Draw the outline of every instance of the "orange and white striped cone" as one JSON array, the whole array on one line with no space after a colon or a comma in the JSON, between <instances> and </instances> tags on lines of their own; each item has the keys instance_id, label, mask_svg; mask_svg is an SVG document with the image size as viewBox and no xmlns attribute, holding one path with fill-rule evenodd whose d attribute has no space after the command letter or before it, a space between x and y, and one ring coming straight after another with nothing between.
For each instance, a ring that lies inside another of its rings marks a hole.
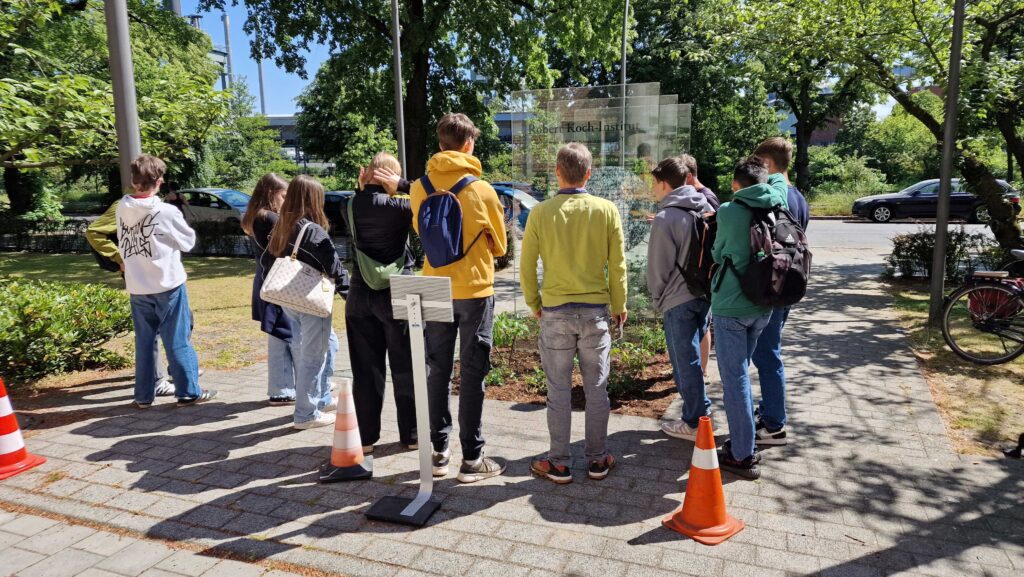
<instances>
[{"instance_id":1,"label":"orange and white striped cone","mask_svg":"<svg viewBox=\"0 0 1024 577\"><path fill-rule=\"evenodd\" d=\"M29 453L26 449L19 425L2 379L0 379L0 481L47 462L45 458Z\"/></svg>"},{"instance_id":2,"label":"orange and white striped cone","mask_svg":"<svg viewBox=\"0 0 1024 577\"><path fill-rule=\"evenodd\" d=\"M330 460L322 465L319 472L319 483L325 483L370 479L373 474L372 456L364 456L361 441L352 393L351 379L342 379L338 389L338 405L336 411L335 429Z\"/></svg>"},{"instance_id":3,"label":"orange and white striped cone","mask_svg":"<svg viewBox=\"0 0 1024 577\"><path fill-rule=\"evenodd\" d=\"M711 420L706 416L700 418L696 440L686 492L681 507L662 521L664 526L678 532L706 545L717 545L744 529L743 521L735 519L726 512L724 496Z\"/></svg>"}]
</instances>

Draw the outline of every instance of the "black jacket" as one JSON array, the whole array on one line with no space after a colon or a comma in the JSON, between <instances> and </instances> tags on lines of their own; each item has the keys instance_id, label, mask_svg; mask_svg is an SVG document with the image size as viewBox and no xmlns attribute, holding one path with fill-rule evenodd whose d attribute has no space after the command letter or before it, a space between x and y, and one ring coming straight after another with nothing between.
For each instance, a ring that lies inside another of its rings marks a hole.
<instances>
[{"instance_id":1,"label":"black jacket","mask_svg":"<svg viewBox=\"0 0 1024 577\"><path fill-rule=\"evenodd\" d=\"M349 275L337 254L334 242L324 228L306 219L301 219L296 224L289 236L289 241L285 255L290 255L294 248L294 244L303 225L310 223L297 254L299 260L323 272L329 277L333 279L336 285L336 292L343 297L347 296L349 285Z\"/></svg>"},{"instance_id":2,"label":"black jacket","mask_svg":"<svg viewBox=\"0 0 1024 577\"><path fill-rule=\"evenodd\" d=\"M359 191L350 199L355 226L349 221L348 206L343 206L342 215L350 231L355 230L358 249L366 255L381 263L396 262L404 253L405 259L405 274L410 273L415 262L408 245L408 239L412 224L412 212L409 199L390 197L381 186L368 185L365 189ZM352 281L362 283L362 279L359 273L357 260L352 258Z\"/></svg>"},{"instance_id":3,"label":"black jacket","mask_svg":"<svg viewBox=\"0 0 1024 577\"><path fill-rule=\"evenodd\" d=\"M263 282L275 259L266 249L269 243L270 233L278 219L278 214L267 211L256 218L253 223L253 234L250 238L256 263L251 302L253 320L260 322L262 331L280 339L290 342L292 335L292 327L280 306L263 301L259 296Z\"/></svg>"}]
</instances>

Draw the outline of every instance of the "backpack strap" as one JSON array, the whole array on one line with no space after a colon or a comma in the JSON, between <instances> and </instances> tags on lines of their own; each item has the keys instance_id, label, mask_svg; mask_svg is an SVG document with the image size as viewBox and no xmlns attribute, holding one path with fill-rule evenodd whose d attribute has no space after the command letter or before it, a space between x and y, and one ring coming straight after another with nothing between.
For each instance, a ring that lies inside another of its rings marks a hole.
<instances>
[{"instance_id":1,"label":"backpack strap","mask_svg":"<svg viewBox=\"0 0 1024 577\"><path fill-rule=\"evenodd\" d=\"M470 184L478 180L475 176L467 175L461 179L454 185L449 189L450 193L457 195L463 189Z\"/></svg>"},{"instance_id":2,"label":"backpack strap","mask_svg":"<svg viewBox=\"0 0 1024 577\"><path fill-rule=\"evenodd\" d=\"M428 195L434 194L436 191L426 174L419 179L425 191Z\"/></svg>"},{"instance_id":3,"label":"backpack strap","mask_svg":"<svg viewBox=\"0 0 1024 577\"><path fill-rule=\"evenodd\" d=\"M701 217L701 213L696 210L684 207L671 205L665 208L672 208L684 211L691 214L695 219ZM679 274L685 278L685 273L680 265L677 256L677 259L674 264Z\"/></svg>"},{"instance_id":4,"label":"backpack strap","mask_svg":"<svg viewBox=\"0 0 1024 577\"><path fill-rule=\"evenodd\" d=\"M357 244L357 240L356 229L354 220L353 205L353 201L355 198L354 196L347 200L347 208L348 224L352 239L353 247L359 250Z\"/></svg>"}]
</instances>

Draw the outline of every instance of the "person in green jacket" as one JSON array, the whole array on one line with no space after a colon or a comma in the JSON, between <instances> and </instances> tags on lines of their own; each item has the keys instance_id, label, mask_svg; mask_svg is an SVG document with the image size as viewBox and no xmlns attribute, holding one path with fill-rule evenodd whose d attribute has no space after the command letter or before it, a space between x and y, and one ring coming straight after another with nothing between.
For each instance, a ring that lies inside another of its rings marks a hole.
<instances>
[{"instance_id":1,"label":"person in green jacket","mask_svg":"<svg viewBox=\"0 0 1024 577\"><path fill-rule=\"evenodd\" d=\"M592 154L582 143L570 143L557 152L556 175L560 189L557 195L534 208L529 215L522 243L521 285L526 302L540 322L539 349L548 384L547 417L551 447L547 455L534 460L531 465L532 473L558 483L572 482L570 449L572 377L574 358L578 357L586 399L585 418L585 452L590 480L604 479L616 462L607 449L607 434L610 406L607 390L611 346L610 323L614 322L620 330L627 318L626 305L627 284L623 232L619 210L610 201L590 195L584 187L591 176ZM538 291L537 258L543 261L543 283Z\"/></svg>"},{"instance_id":2,"label":"person in green jacket","mask_svg":"<svg viewBox=\"0 0 1024 577\"><path fill-rule=\"evenodd\" d=\"M733 201L723 204L717 214L718 231L713 247L713 258L719 266L712 284L712 309L715 331L715 346L720 375L723 383L724 401L731 436L719 450L718 460L721 468L746 478L756 479L760 476L759 465L761 458L754 445L754 418L751 402L751 387L748 370L751 358L760 334L769 321L773 309L754 304L742 293L741 278L751 259L750 227L753 212L747 207L767 209L778 206L786 208L786 181L779 173L769 176L767 164L760 158L752 156L740 160L734 170L732 186L734 193Z\"/></svg>"}]
</instances>

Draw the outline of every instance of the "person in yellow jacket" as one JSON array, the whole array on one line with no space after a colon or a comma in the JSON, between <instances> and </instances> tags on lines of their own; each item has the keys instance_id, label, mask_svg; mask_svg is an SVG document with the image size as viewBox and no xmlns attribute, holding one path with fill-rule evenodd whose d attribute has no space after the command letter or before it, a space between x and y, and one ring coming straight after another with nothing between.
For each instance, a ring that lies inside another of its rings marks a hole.
<instances>
[{"instance_id":1,"label":"person in yellow jacket","mask_svg":"<svg viewBox=\"0 0 1024 577\"><path fill-rule=\"evenodd\" d=\"M459 191L457 196L463 215L462 230L464 257L446 266L434 267L427 258L423 271L424 276L445 276L451 279L454 314L454 323L428 322L425 329L428 376L428 396L434 476L447 476L450 458L449 436L453 427L449 404L456 338L460 340L460 366L459 423L463 461L457 477L460 482L468 483L499 475L505 471L506 461L483 455L482 413L484 398L484 378L490 370L494 308L494 257L504 255L507 249L503 207L491 184L478 179ZM465 114L447 114L438 121L437 133L441 151L429 160L426 175L435 191L449 190L465 176L481 176L481 162L473 156L475 140L481 133ZM419 211L428 194L421 179L411 182L410 193L414 229L419 233Z\"/></svg>"},{"instance_id":2,"label":"person in yellow jacket","mask_svg":"<svg viewBox=\"0 0 1024 577\"><path fill-rule=\"evenodd\" d=\"M112 204L104 213L90 224L85 233L86 240L98 256L98 260L104 269L114 271L112 265L118 265L123 277L124 265L117 246L117 233L116 210L119 201ZM155 395L160 396L174 396L175 389L164 368L164 363L160 361L160 344L159 335L154 341L155 354L158 361L155 365Z\"/></svg>"}]
</instances>

